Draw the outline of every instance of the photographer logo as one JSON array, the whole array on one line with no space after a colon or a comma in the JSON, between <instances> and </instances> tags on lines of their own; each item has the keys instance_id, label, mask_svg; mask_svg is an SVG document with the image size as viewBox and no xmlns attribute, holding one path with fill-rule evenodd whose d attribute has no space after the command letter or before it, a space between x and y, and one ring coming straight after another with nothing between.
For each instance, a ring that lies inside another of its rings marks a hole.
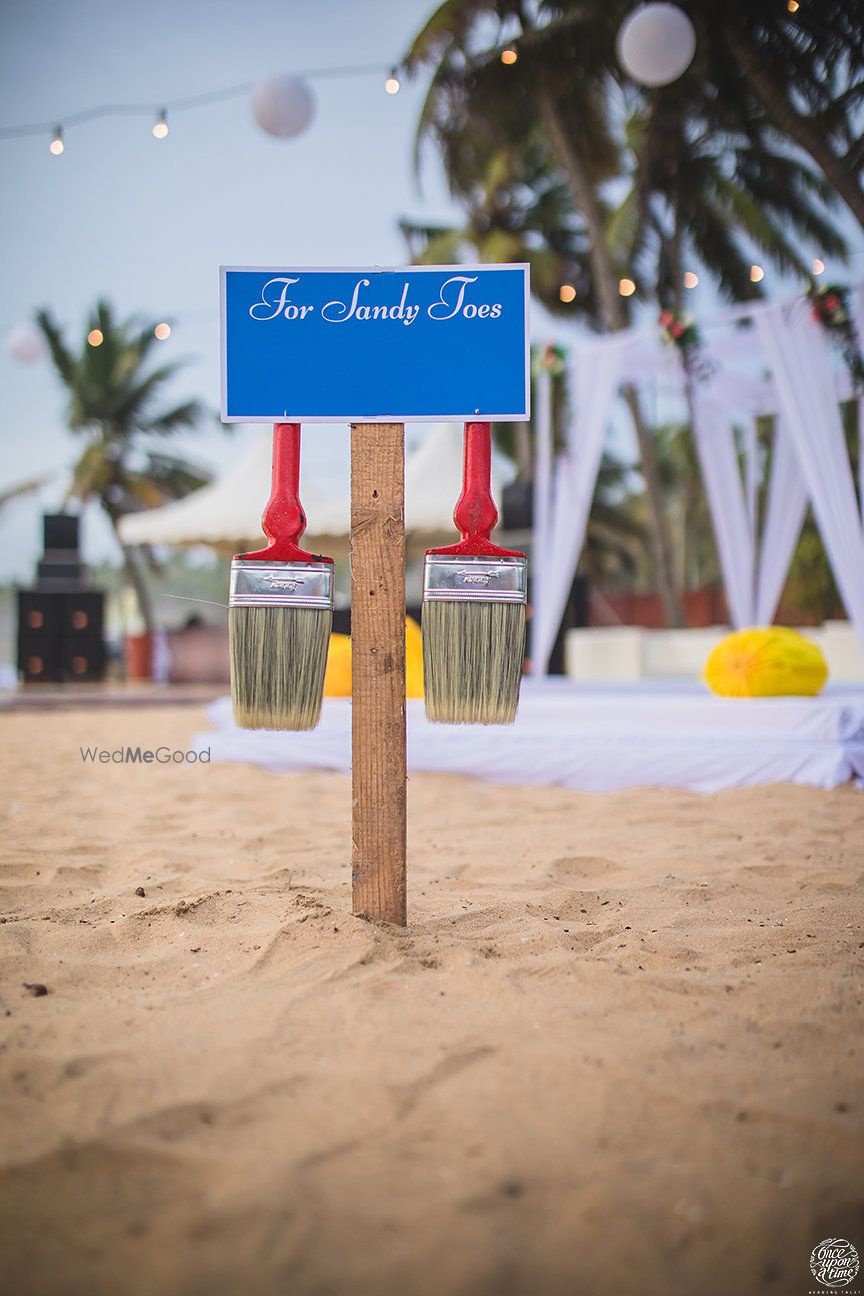
<instances>
[{"instance_id":1,"label":"photographer logo","mask_svg":"<svg viewBox=\"0 0 864 1296\"><path fill-rule=\"evenodd\" d=\"M843 1238L827 1238L820 1243L811 1251L810 1264L811 1272L820 1284L829 1289L843 1289L855 1280L859 1272L860 1264L858 1252L851 1242Z\"/></svg>"},{"instance_id":2,"label":"photographer logo","mask_svg":"<svg viewBox=\"0 0 864 1296\"><path fill-rule=\"evenodd\" d=\"M86 764L163 764L210 764L210 747L199 750L174 750L166 746L161 746L155 749L143 749L140 745L136 746L126 745L113 750L101 749L97 747L80 747L81 760Z\"/></svg>"}]
</instances>

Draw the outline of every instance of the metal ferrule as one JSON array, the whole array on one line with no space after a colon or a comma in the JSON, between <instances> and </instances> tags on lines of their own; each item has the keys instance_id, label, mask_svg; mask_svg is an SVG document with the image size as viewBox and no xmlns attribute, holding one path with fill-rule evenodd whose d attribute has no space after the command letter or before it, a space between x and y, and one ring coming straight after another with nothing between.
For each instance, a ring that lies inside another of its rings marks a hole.
<instances>
[{"instance_id":1,"label":"metal ferrule","mask_svg":"<svg viewBox=\"0 0 864 1296\"><path fill-rule=\"evenodd\" d=\"M527 562L524 557L514 558L457 557L444 555L427 554L424 569L424 601L481 601L522 604L527 601Z\"/></svg>"},{"instance_id":2,"label":"metal ferrule","mask_svg":"<svg viewBox=\"0 0 864 1296\"><path fill-rule=\"evenodd\" d=\"M321 562L312 563L249 561L234 559L231 565L229 596L229 607L251 607L268 606L319 609L333 609L333 564Z\"/></svg>"}]
</instances>

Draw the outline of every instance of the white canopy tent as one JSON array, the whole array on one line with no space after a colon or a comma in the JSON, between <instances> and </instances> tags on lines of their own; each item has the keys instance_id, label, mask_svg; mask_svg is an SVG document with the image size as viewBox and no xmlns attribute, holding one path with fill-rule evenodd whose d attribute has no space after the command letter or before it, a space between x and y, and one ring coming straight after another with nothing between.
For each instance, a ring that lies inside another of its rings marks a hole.
<instances>
[{"instance_id":1,"label":"white canopy tent","mask_svg":"<svg viewBox=\"0 0 864 1296\"><path fill-rule=\"evenodd\" d=\"M123 518L119 528L122 540L129 544L176 545L208 544L231 550L261 539L260 517L270 489L271 434L258 432L234 468L215 481L178 502ZM416 542L456 539L452 516L462 477L462 427L454 424L434 424L421 443L408 457L406 467L406 530ZM301 496L308 519L307 541L320 545L345 543L349 530L349 499L341 484L337 490L324 491L320 478L301 468ZM493 492L499 502L505 475L502 464L493 460Z\"/></svg>"},{"instance_id":2,"label":"white canopy tent","mask_svg":"<svg viewBox=\"0 0 864 1296\"><path fill-rule=\"evenodd\" d=\"M759 303L731 309L711 324L734 324L750 319L752 326L712 341L704 348L713 370L701 381L687 379L677 350L664 345L656 334L633 330L589 340L573 350L569 370L573 415L565 448L553 462L548 375L541 376L537 404L537 472L535 477L534 622L533 671L544 676L583 543L607 429L620 386L663 378L688 396L700 466L704 479L732 620L736 627L771 623L810 501L847 613L864 642L864 530L840 417L839 402L853 394L849 372L836 364L823 329L812 318L806 298L785 303ZM772 412L777 418L764 518L760 527L756 509L760 479L754 418ZM733 430L736 420L747 428L743 480ZM864 295L859 289L856 315L864 325Z\"/></svg>"}]
</instances>

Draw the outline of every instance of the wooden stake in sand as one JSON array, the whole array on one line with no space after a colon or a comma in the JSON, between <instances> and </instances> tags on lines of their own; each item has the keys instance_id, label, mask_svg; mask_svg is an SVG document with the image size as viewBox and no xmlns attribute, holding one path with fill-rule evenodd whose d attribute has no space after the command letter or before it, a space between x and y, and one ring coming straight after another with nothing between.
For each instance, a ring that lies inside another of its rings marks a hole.
<instances>
[{"instance_id":1,"label":"wooden stake in sand","mask_svg":"<svg viewBox=\"0 0 864 1296\"><path fill-rule=\"evenodd\" d=\"M352 871L353 914L405 926L406 919L405 555L404 550L404 424L355 424L351 428L351 618L352 652Z\"/></svg>"}]
</instances>

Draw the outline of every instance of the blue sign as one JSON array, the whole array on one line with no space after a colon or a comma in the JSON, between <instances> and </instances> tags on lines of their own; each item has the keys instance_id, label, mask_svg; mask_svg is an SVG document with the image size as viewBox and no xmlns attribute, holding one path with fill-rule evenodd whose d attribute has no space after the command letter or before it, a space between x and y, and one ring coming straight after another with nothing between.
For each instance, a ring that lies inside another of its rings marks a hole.
<instances>
[{"instance_id":1,"label":"blue sign","mask_svg":"<svg viewBox=\"0 0 864 1296\"><path fill-rule=\"evenodd\" d=\"M528 265L331 269L221 267L222 353L222 418L224 422L325 421L373 422L408 421L524 420L529 416Z\"/></svg>"}]
</instances>

